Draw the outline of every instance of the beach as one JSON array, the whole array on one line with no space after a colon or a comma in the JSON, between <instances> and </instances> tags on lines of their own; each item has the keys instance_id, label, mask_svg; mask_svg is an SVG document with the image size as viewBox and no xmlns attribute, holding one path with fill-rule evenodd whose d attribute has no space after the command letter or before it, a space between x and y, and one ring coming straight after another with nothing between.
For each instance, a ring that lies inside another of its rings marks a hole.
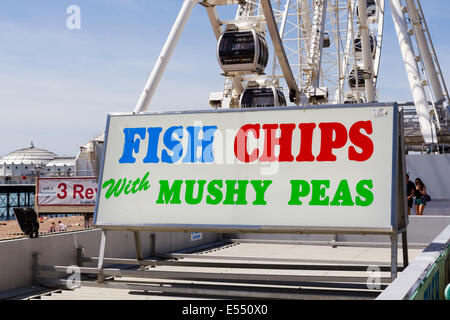
<instances>
[{"instance_id":1,"label":"beach","mask_svg":"<svg viewBox=\"0 0 450 320\"><path fill-rule=\"evenodd\" d=\"M47 234L50 226L53 221L56 225L56 232L60 232L57 227L59 220L68 227L66 231L71 231L84 230L84 216L80 215L81 216L59 217L48 217L50 218L43 217L43 221L39 221L39 235ZM21 230L17 220L11 220L7 221L0 221L0 240L27 237Z\"/></svg>"}]
</instances>

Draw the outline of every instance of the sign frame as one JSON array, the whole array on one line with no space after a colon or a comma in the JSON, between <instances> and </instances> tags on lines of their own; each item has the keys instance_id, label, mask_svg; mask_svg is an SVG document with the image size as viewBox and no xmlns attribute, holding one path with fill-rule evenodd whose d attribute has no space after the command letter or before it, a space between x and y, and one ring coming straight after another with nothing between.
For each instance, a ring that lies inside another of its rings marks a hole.
<instances>
[{"instance_id":1,"label":"sign frame","mask_svg":"<svg viewBox=\"0 0 450 320\"><path fill-rule=\"evenodd\" d=\"M282 110L302 110L353 108L377 108L390 107L393 111L393 128L392 145L394 152L392 153L391 200L391 224L390 228L365 228L359 227L355 228L337 227L304 227L300 226L288 227L283 226L277 227L272 226L218 225L172 224L132 224L128 225L122 224L97 223L97 217L98 207L101 200L101 184L103 179L103 175L106 152L108 145L108 137L110 121L111 117L124 116L167 115L216 113L215 114L219 115L223 113L236 112L272 111L273 110L281 111L280 107L258 108L247 109L203 110L148 112L136 114L128 113L112 113L107 115L104 149L98 181L98 191L94 214L94 225L101 228L111 230L156 231L195 232L240 233L286 233L341 234L368 234L389 235L396 234L401 230L405 228L407 224L407 217L405 217L405 212L406 204L403 195L404 184L400 176L404 176L404 152L399 152L403 144L402 115L399 113L397 103L379 103L343 105L328 105L299 107L297 106L283 107Z\"/></svg>"}]
</instances>

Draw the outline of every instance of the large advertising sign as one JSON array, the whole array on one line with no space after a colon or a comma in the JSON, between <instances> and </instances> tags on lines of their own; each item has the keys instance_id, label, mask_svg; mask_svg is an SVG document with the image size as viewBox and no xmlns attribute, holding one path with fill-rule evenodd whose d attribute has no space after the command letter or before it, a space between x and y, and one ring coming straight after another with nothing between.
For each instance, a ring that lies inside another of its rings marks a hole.
<instances>
[{"instance_id":1,"label":"large advertising sign","mask_svg":"<svg viewBox=\"0 0 450 320\"><path fill-rule=\"evenodd\" d=\"M96 226L113 229L122 227L158 230L272 232L328 231L332 230L386 232L393 231L396 218L398 185L397 173L398 147L398 111L396 105L375 104L370 106L342 106L307 108L292 107L173 113L115 114L108 115L104 156L99 184L99 195L94 217Z\"/></svg>"},{"instance_id":2,"label":"large advertising sign","mask_svg":"<svg viewBox=\"0 0 450 320\"><path fill-rule=\"evenodd\" d=\"M94 206L96 201L98 180L94 177L63 177L59 178L41 178L37 179L37 195L36 200L38 206Z\"/></svg>"}]
</instances>

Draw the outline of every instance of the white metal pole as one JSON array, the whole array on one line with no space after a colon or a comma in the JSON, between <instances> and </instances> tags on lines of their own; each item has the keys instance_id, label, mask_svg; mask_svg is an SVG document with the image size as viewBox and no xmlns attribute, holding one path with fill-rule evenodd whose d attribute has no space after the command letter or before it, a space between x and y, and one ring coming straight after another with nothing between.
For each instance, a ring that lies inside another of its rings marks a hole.
<instances>
[{"instance_id":1,"label":"white metal pole","mask_svg":"<svg viewBox=\"0 0 450 320\"><path fill-rule=\"evenodd\" d=\"M290 4L290 0L287 0L285 4L285 8L283 12L282 19L279 32L280 33L280 37L283 41L284 31L285 27L288 13ZM274 55L273 60L273 67L272 74L273 78L275 77L276 69L276 55Z\"/></svg>"},{"instance_id":2,"label":"white metal pole","mask_svg":"<svg viewBox=\"0 0 450 320\"><path fill-rule=\"evenodd\" d=\"M367 5L366 0L358 0L359 24L360 37L361 41L363 58L363 66L364 70L369 72L370 78L365 80L365 85L367 102L371 102L375 101L374 85L373 80L373 65L369 34L367 19ZM356 73L355 76L357 80L359 77Z\"/></svg>"},{"instance_id":3,"label":"white metal pole","mask_svg":"<svg viewBox=\"0 0 450 320\"><path fill-rule=\"evenodd\" d=\"M425 143L436 143L436 134L431 122L428 106L427 98L421 82L421 79L411 41L404 18L402 10L402 5L400 0L389 0L391 11L396 32L409 83L417 113L421 130Z\"/></svg>"},{"instance_id":4,"label":"white metal pole","mask_svg":"<svg viewBox=\"0 0 450 320\"><path fill-rule=\"evenodd\" d=\"M294 96L294 102L299 106L300 100L300 93L294 77L288 60L284 49L282 40L281 40L276 21L273 12L270 0L260 0L261 5L263 10L267 25L272 41L275 52L286 82L289 88L290 92L290 99L292 93Z\"/></svg>"},{"instance_id":5,"label":"white metal pole","mask_svg":"<svg viewBox=\"0 0 450 320\"><path fill-rule=\"evenodd\" d=\"M375 57L373 65L374 78L373 83L374 81L374 89L376 89L377 82L381 57L383 38L384 26L385 4L385 0L377 0L378 14L378 32L376 44L376 50Z\"/></svg>"},{"instance_id":6,"label":"white metal pole","mask_svg":"<svg viewBox=\"0 0 450 320\"><path fill-rule=\"evenodd\" d=\"M185 26L192 11L198 0L185 0L167 39L162 49L159 57L146 84L134 110L135 113L143 112L147 109L151 99L159 83L167 65Z\"/></svg>"},{"instance_id":7,"label":"white metal pole","mask_svg":"<svg viewBox=\"0 0 450 320\"><path fill-rule=\"evenodd\" d=\"M442 88L439 81L438 74L435 67L427 40L426 40L422 25L414 1L410 0L406 0L408 8L409 15L414 29L414 34L416 37L417 42L425 67L426 72L428 76L434 96L435 100L434 102L443 101L444 99Z\"/></svg>"},{"instance_id":8,"label":"white metal pole","mask_svg":"<svg viewBox=\"0 0 450 320\"><path fill-rule=\"evenodd\" d=\"M309 63L310 75L309 86L315 88L319 87L320 73L322 56L323 44L323 35L325 24L326 19L327 7L328 0L320 0L316 1L313 9L313 20L312 24L310 45L309 54Z\"/></svg>"}]
</instances>

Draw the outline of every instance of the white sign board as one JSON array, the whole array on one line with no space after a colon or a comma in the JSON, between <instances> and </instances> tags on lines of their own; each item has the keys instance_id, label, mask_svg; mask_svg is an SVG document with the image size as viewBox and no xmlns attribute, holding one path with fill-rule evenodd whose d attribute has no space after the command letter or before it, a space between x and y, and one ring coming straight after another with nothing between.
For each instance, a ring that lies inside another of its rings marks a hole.
<instances>
[{"instance_id":1,"label":"white sign board","mask_svg":"<svg viewBox=\"0 0 450 320\"><path fill-rule=\"evenodd\" d=\"M200 232L191 232L191 241L201 240L202 239L202 235L204 235Z\"/></svg>"},{"instance_id":2,"label":"white sign board","mask_svg":"<svg viewBox=\"0 0 450 320\"><path fill-rule=\"evenodd\" d=\"M229 111L141 114L114 114L108 115L104 156L99 184L99 195L95 215L95 225L107 228L133 227L139 229L163 230L273 232L316 230L328 230L388 232L392 230L395 223L395 199L397 192L397 179L392 179L397 171L398 112L396 106L376 104L369 106L350 106L306 108L290 107Z\"/></svg>"},{"instance_id":3,"label":"white sign board","mask_svg":"<svg viewBox=\"0 0 450 320\"><path fill-rule=\"evenodd\" d=\"M96 177L63 177L59 178L37 178L37 195L36 200L38 206L94 206L95 204L97 193L97 187L98 183Z\"/></svg>"}]
</instances>

